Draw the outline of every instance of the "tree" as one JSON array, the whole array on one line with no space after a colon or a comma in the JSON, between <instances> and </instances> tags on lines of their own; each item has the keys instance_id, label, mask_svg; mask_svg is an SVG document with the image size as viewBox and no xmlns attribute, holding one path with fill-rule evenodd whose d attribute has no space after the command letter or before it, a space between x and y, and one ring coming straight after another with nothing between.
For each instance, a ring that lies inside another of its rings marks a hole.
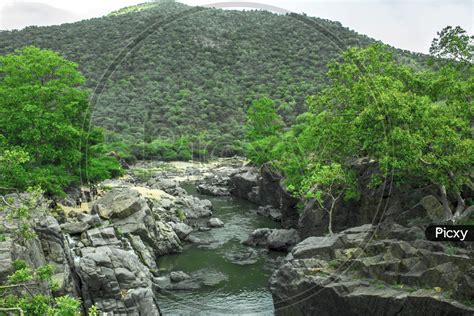
<instances>
[{"instance_id":1,"label":"tree","mask_svg":"<svg viewBox=\"0 0 474 316\"><path fill-rule=\"evenodd\" d=\"M430 54L439 58L444 58L467 63L472 63L474 54L474 36L469 36L466 31L459 26L454 27L448 26L437 33L438 37L433 39L430 49Z\"/></svg>"},{"instance_id":2,"label":"tree","mask_svg":"<svg viewBox=\"0 0 474 316\"><path fill-rule=\"evenodd\" d=\"M470 215L474 207L467 205L460 193L464 185L471 183L474 163L474 142L470 123L474 113L473 101L474 81L471 76L466 76L466 69L449 65L436 71L430 70L417 71L396 61L389 50L382 45L373 45L363 49L350 49L343 53L340 59L330 64L328 74L331 84L320 93L308 99L309 113L299 116L296 123L285 133L273 133L271 144L268 140L272 133L254 133L255 137L253 142L266 141L264 158L280 169L286 177L285 182L289 190L300 197L316 199L320 207L328 212L331 222L335 204L343 198L349 199L358 197L355 179L350 165L355 159L365 158L375 163L380 171L373 174L371 184L375 186L385 179L393 179L397 184L408 189L429 185L439 186L441 200L445 208L447 220L458 221ZM455 210L451 210L447 195L456 197ZM329 232L333 231L330 223Z\"/></svg>"},{"instance_id":3,"label":"tree","mask_svg":"<svg viewBox=\"0 0 474 316\"><path fill-rule=\"evenodd\" d=\"M317 98L319 111L328 111L337 117L345 118L346 130L353 130L352 139L357 146L350 146L351 150L343 155L347 157L368 157L376 161L385 176L393 176L396 182L414 186L435 184L439 186L443 203L446 209L446 218L458 220L467 216L473 210L467 209L465 214L465 204L459 193L463 185L469 183L474 163L474 144L469 123L473 113L472 90L472 79L463 79L461 75L448 77L443 69L437 72L427 71L417 73L408 67L397 64L391 55L380 44L364 49L352 49L344 53L341 62L332 64L328 73L334 83ZM458 199L456 212L450 212L445 190L451 191ZM435 85L436 94L432 92Z\"/></svg>"},{"instance_id":4,"label":"tree","mask_svg":"<svg viewBox=\"0 0 474 316\"><path fill-rule=\"evenodd\" d=\"M278 140L283 127L282 120L276 110L274 101L268 98L262 98L253 102L247 110L247 122L245 126L247 146L246 147L246 154L255 164L262 164L271 160L272 159L271 150Z\"/></svg>"},{"instance_id":5,"label":"tree","mask_svg":"<svg viewBox=\"0 0 474 316\"><path fill-rule=\"evenodd\" d=\"M94 128L90 134L87 129L90 118L88 106L88 93L79 87L84 83L84 77L77 71L77 65L64 59L55 52L32 47L27 47L11 54L0 57L0 153L13 171L8 172L6 177L0 176L0 186L13 186L21 190L31 186L39 185L49 193L59 193L67 186L77 181L92 157L88 156L89 146L96 144L101 138L101 132Z\"/></svg>"},{"instance_id":6,"label":"tree","mask_svg":"<svg viewBox=\"0 0 474 316\"><path fill-rule=\"evenodd\" d=\"M315 199L321 209L325 210L328 214L329 219L328 224L328 231L331 236L333 233L333 215L336 205L342 198L350 199L356 197L357 193L354 174L349 171L344 169L344 167L337 163L333 163L328 165L322 165L318 164L310 167L311 172L303 180L301 188L301 192L304 192L306 198L310 198Z\"/></svg>"}]
</instances>

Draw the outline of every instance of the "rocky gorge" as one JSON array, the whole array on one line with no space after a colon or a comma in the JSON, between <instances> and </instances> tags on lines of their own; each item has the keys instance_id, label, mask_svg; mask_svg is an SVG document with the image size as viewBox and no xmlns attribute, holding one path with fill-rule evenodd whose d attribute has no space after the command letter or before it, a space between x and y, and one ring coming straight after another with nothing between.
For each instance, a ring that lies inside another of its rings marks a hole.
<instances>
[{"instance_id":1,"label":"rocky gorge","mask_svg":"<svg viewBox=\"0 0 474 316\"><path fill-rule=\"evenodd\" d=\"M440 218L440 203L431 187L414 190L393 189L389 193L383 186L369 189L366 180L371 170L370 162L360 160L354 165L358 169L362 196L357 202L342 202L337 207L334 220L335 235L326 235L328 216L311 201L300 201L287 192L281 175L267 164L259 168L247 166L240 159L223 159L208 164L190 163L144 163L132 167L127 177L105 181L98 186L98 194L81 208L74 207L74 191L54 210L49 209L46 198L38 202L32 222L36 237L24 244L17 242L14 233L15 227L5 226L2 233L0 264L0 279L4 280L13 270L15 260L24 259L32 268L51 263L54 268L53 278L59 286L54 295L68 294L80 297L86 310L93 305L107 315L145 315L176 314L166 301L185 293L194 293L193 301L203 295L213 296L216 292L198 292L205 288L219 288L233 277L218 270L191 269L186 272L175 267L190 267L196 253L207 256L219 253L206 264L211 265L220 260L234 267L240 279L245 271L269 286L264 305L252 310L241 309L242 313L289 315L412 315L416 313L439 315L473 315L474 293L473 246L468 243L453 244L427 241L424 235L424 227ZM230 215L240 209L226 209L233 196L249 201L248 211L236 219ZM235 313L224 295L218 308L209 312L216 314ZM255 215L251 225L244 218ZM215 217L219 208L220 212L225 218ZM189 185L197 192L190 195ZM21 196L13 195L15 199L21 200Z\"/></svg>"}]
</instances>

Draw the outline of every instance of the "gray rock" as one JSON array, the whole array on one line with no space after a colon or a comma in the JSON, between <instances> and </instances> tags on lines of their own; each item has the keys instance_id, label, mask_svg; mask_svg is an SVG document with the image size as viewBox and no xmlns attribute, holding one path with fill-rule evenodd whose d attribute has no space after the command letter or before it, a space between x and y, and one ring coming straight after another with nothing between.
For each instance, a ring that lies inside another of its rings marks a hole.
<instances>
[{"instance_id":1,"label":"gray rock","mask_svg":"<svg viewBox=\"0 0 474 316\"><path fill-rule=\"evenodd\" d=\"M175 196L179 196L186 195L186 191L182 188L180 187L178 182L172 179L165 179L160 176L158 176L153 178L148 181L148 185L152 188L161 190L171 195Z\"/></svg>"},{"instance_id":2,"label":"gray rock","mask_svg":"<svg viewBox=\"0 0 474 316\"><path fill-rule=\"evenodd\" d=\"M136 254L131 250L125 250L108 246L100 246L96 248L87 248L83 249L83 257L77 258L76 267L82 282L82 293L87 297L88 305L94 304L103 312L112 312L115 314L134 314L159 315L159 310L152 290L151 275L147 268L143 265Z\"/></svg>"},{"instance_id":3,"label":"gray rock","mask_svg":"<svg viewBox=\"0 0 474 316\"><path fill-rule=\"evenodd\" d=\"M102 222L101 221L100 217L96 214L88 214L80 213L78 216L78 220L88 225L90 226L88 227L93 227L100 226Z\"/></svg>"},{"instance_id":4,"label":"gray rock","mask_svg":"<svg viewBox=\"0 0 474 316\"><path fill-rule=\"evenodd\" d=\"M177 198L175 203L175 207L183 210L185 214L187 219L194 219L212 216L212 203L208 200L203 200L193 196L188 195L184 195Z\"/></svg>"},{"instance_id":5,"label":"gray rock","mask_svg":"<svg viewBox=\"0 0 474 316\"><path fill-rule=\"evenodd\" d=\"M188 225L184 223L176 223L173 228L175 232L181 240L185 240L188 235L193 232L193 228Z\"/></svg>"},{"instance_id":6,"label":"gray rock","mask_svg":"<svg viewBox=\"0 0 474 316\"><path fill-rule=\"evenodd\" d=\"M263 228L256 230L250 235L248 239L243 242L244 245L263 247L267 247L268 249L282 251L287 251L289 250L300 241L298 233L295 229L273 229Z\"/></svg>"},{"instance_id":7,"label":"gray rock","mask_svg":"<svg viewBox=\"0 0 474 316\"><path fill-rule=\"evenodd\" d=\"M294 258L317 258L321 259L330 260L335 258L335 250L342 248L346 245L347 241L346 237L343 235L331 235L333 236L321 237L310 237L304 240L295 246L291 252Z\"/></svg>"},{"instance_id":8,"label":"gray rock","mask_svg":"<svg viewBox=\"0 0 474 316\"><path fill-rule=\"evenodd\" d=\"M267 206L260 206L257 211L257 214L267 217L268 217L275 221L280 222L281 222L281 219L282 215L281 210L275 208L269 205Z\"/></svg>"},{"instance_id":9,"label":"gray rock","mask_svg":"<svg viewBox=\"0 0 474 316\"><path fill-rule=\"evenodd\" d=\"M208 184L200 184L196 186L196 190L200 193L205 195L216 196L226 196L230 195L229 190L225 187Z\"/></svg>"},{"instance_id":10,"label":"gray rock","mask_svg":"<svg viewBox=\"0 0 474 316\"><path fill-rule=\"evenodd\" d=\"M208 222L208 226L215 228L222 227L224 226L224 222L223 222L218 218L210 218Z\"/></svg>"},{"instance_id":11,"label":"gray rock","mask_svg":"<svg viewBox=\"0 0 474 316\"><path fill-rule=\"evenodd\" d=\"M253 188L258 186L257 177L258 177L258 173L257 169L253 168L242 168L242 170L235 174L230 177L230 190L231 194L244 199L249 200L249 194L252 192Z\"/></svg>"},{"instance_id":12,"label":"gray rock","mask_svg":"<svg viewBox=\"0 0 474 316\"><path fill-rule=\"evenodd\" d=\"M272 250L284 251L288 251L300 241L300 238L297 231L294 229L275 229L268 235L267 240L267 247Z\"/></svg>"},{"instance_id":13,"label":"gray rock","mask_svg":"<svg viewBox=\"0 0 474 316\"><path fill-rule=\"evenodd\" d=\"M174 271L170 273L170 278L171 282L180 282L184 280L189 279L190 277L189 275L182 271Z\"/></svg>"},{"instance_id":14,"label":"gray rock","mask_svg":"<svg viewBox=\"0 0 474 316\"><path fill-rule=\"evenodd\" d=\"M61 229L66 233L72 234L72 235L76 234L80 234L90 228L90 225L86 223L82 222L67 222L65 223L60 225Z\"/></svg>"},{"instance_id":15,"label":"gray rock","mask_svg":"<svg viewBox=\"0 0 474 316\"><path fill-rule=\"evenodd\" d=\"M150 210L146 201L139 192L128 188L116 188L106 194L106 195L93 203L92 211L98 214L105 219L122 219L130 216L135 213L145 209Z\"/></svg>"},{"instance_id":16,"label":"gray rock","mask_svg":"<svg viewBox=\"0 0 474 316\"><path fill-rule=\"evenodd\" d=\"M420 202L420 203L425 209L427 213L427 214L434 222L443 221L445 220L444 215L444 210L442 205L435 196L431 195L430 195L423 197L423 198Z\"/></svg>"}]
</instances>

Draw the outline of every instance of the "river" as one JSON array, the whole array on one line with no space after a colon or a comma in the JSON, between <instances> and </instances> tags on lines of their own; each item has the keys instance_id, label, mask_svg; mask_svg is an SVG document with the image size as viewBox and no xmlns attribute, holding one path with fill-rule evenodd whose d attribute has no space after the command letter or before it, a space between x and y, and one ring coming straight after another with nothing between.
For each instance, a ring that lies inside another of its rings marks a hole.
<instances>
[{"instance_id":1,"label":"river","mask_svg":"<svg viewBox=\"0 0 474 316\"><path fill-rule=\"evenodd\" d=\"M200 231L193 234L203 240L212 241L207 245L186 244L181 254L163 256L157 261L159 268L168 271L183 271L191 275L205 275L207 281L205 285L195 290L161 292L158 298L160 309L164 315L221 315L225 314L254 315L273 315L273 302L271 294L268 288L268 280L277 263L278 258L284 255L283 253L271 252L264 249L255 249L241 244L254 229L266 227L277 229L280 225L268 218L256 214L257 206L247 201L233 197L216 197L199 194L192 183L188 183L181 186L190 194L211 201L214 209L213 216L221 219L226 225L221 228L215 228L209 231Z\"/></svg>"}]
</instances>

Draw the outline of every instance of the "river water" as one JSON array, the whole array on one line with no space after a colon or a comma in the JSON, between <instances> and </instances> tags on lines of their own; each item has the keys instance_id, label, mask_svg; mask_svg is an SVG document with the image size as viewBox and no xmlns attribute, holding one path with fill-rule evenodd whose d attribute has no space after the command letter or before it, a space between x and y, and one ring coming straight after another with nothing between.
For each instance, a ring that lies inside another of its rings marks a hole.
<instances>
[{"instance_id":1,"label":"river water","mask_svg":"<svg viewBox=\"0 0 474 316\"><path fill-rule=\"evenodd\" d=\"M192 234L203 240L212 241L209 245L186 244L182 253L174 255L163 256L158 262L159 267L168 271L183 271L191 275L203 275L207 281L198 289L194 290L161 292L158 297L160 309L164 315L224 315L228 314L251 315L273 315L273 302L268 286L268 280L272 272L276 268L278 257L285 254L261 249L255 249L241 244L254 229L266 227L278 228L279 224L256 213L257 206L247 201L233 197L216 197L201 195L197 193L193 184L182 184L183 188L190 194L211 201L214 209L213 216L221 219L226 225L221 228L215 228L206 232L196 232Z\"/></svg>"}]
</instances>

